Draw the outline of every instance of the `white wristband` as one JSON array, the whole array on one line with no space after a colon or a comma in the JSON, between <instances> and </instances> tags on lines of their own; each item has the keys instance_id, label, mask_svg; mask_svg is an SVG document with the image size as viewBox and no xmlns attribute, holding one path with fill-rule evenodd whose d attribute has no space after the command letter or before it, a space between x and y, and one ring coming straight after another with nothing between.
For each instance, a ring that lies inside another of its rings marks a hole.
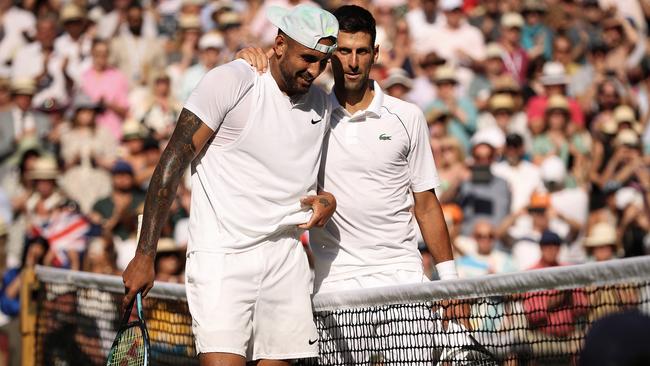
<instances>
[{"instance_id":1,"label":"white wristband","mask_svg":"<svg viewBox=\"0 0 650 366\"><path fill-rule=\"evenodd\" d=\"M448 260L435 265L438 275L441 280L449 280L458 278L458 273L457 273L454 260Z\"/></svg>"}]
</instances>

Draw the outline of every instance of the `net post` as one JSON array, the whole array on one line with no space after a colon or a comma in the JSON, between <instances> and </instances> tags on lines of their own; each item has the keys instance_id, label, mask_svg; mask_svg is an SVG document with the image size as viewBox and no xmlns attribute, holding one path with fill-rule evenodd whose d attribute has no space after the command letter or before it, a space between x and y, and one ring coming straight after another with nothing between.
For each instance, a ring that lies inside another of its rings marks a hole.
<instances>
[{"instance_id":1,"label":"net post","mask_svg":"<svg viewBox=\"0 0 650 366\"><path fill-rule=\"evenodd\" d=\"M32 366L36 364L36 340L38 307L37 298L33 296L38 284L37 276L33 268L26 267L22 272L22 285L20 291L21 306L20 311L20 326L22 337L21 356L22 362L22 366Z\"/></svg>"}]
</instances>

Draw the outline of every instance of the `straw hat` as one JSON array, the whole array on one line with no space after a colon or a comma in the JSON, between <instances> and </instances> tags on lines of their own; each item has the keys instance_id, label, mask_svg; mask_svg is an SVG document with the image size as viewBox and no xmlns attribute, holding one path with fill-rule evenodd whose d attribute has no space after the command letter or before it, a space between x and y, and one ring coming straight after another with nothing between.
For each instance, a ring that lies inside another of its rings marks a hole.
<instances>
[{"instance_id":1,"label":"straw hat","mask_svg":"<svg viewBox=\"0 0 650 366\"><path fill-rule=\"evenodd\" d=\"M497 78L494 84L493 93L517 92L521 92L521 88L515 79L508 75Z\"/></svg>"},{"instance_id":2,"label":"straw hat","mask_svg":"<svg viewBox=\"0 0 650 366\"><path fill-rule=\"evenodd\" d=\"M30 180L55 180L60 176L60 172L57 163L55 159L51 157L44 156L38 158L35 162L33 168L27 172L26 177Z\"/></svg>"},{"instance_id":3,"label":"straw hat","mask_svg":"<svg viewBox=\"0 0 650 366\"><path fill-rule=\"evenodd\" d=\"M176 253L181 252L186 249L182 247L177 246L175 241L171 238L160 238L158 242L157 250L156 253L158 254L169 253Z\"/></svg>"},{"instance_id":4,"label":"straw hat","mask_svg":"<svg viewBox=\"0 0 650 366\"><path fill-rule=\"evenodd\" d=\"M637 121L637 119L633 108L627 105L621 105L616 107L613 114L614 116L614 120L618 123L629 122L627 123L635 124Z\"/></svg>"},{"instance_id":5,"label":"straw hat","mask_svg":"<svg viewBox=\"0 0 650 366\"><path fill-rule=\"evenodd\" d=\"M524 18L518 13L514 12L510 12L505 14L501 17L501 26L504 28L522 28L524 25Z\"/></svg>"},{"instance_id":6,"label":"straw hat","mask_svg":"<svg viewBox=\"0 0 650 366\"><path fill-rule=\"evenodd\" d=\"M396 85L402 85L409 89L413 88L413 82L406 71L401 68L393 68L388 71L388 76L384 79L383 83L383 87L386 89Z\"/></svg>"},{"instance_id":7,"label":"straw hat","mask_svg":"<svg viewBox=\"0 0 650 366\"><path fill-rule=\"evenodd\" d=\"M199 16L192 14L184 14L179 17L178 21L178 25L180 29L184 30L191 29L201 29L201 21L199 17Z\"/></svg>"},{"instance_id":8,"label":"straw hat","mask_svg":"<svg viewBox=\"0 0 650 366\"><path fill-rule=\"evenodd\" d=\"M455 84L458 82L456 74L456 70L450 66L442 66L437 68L434 75L434 81L436 84L446 82L451 82Z\"/></svg>"},{"instance_id":9,"label":"straw hat","mask_svg":"<svg viewBox=\"0 0 650 366\"><path fill-rule=\"evenodd\" d=\"M515 104L514 100L511 95L503 93L498 93L500 94L495 94L490 98L489 103L489 108L491 111L504 110L513 111L515 108Z\"/></svg>"},{"instance_id":10,"label":"straw hat","mask_svg":"<svg viewBox=\"0 0 650 366\"><path fill-rule=\"evenodd\" d=\"M504 50L498 43L492 42L493 43L489 43L486 47L486 59L498 58L499 60L505 54Z\"/></svg>"},{"instance_id":11,"label":"straw hat","mask_svg":"<svg viewBox=\"0 0 650 366\"><path fill-rule=\"evenodd\" d=\"M12 81L11 84L11 90L12 94L17 95L28 95L32 96L36 93L37 89L35 80L30 78L20 78Z\"/></svg>"},{"instance_id":12,"label":"straw hat","mask_svg":"<svg viewBox=\"0 0 650 366\"><path fill-rule=\"evenodd\" d=\"M241 15L237 12L231 11L227 11L222 13L217 17L217 21L219 25L222 29L234 26L242 25L242 19Z\"/></svg>"},{"instance_id":13,"label":"straw hat","mask_svg":"<svg viewBox=\"0 0 650 366\"><path fill-rule=\"evenodd\" d=\"M60 22L64 23L77 20L82 20L86 18L86 12L78 6L72 3L69 3L64 6L61 11L60 18Z\"/></svg>"},{"instance_id":14,"label":"straw hat","mask_svg":"<svg viewBox=\"0 0 650 366\"><path fill-rule=\"evenodd\" d=\"M594 225L591 229L584 243L584 247L595 247L611 245L616 245L617 239L617 233L616 228L612 224L605 222L601 222Z\"/></svg>"},{"instance_id":15,"label":"straw hat","mask_svg":"<svg viewBox=\"0 0 650 366\"><path fill-rule=\"evenodd\" d=\"M625 129L620 131L616 136L615 141L615 145L618 146L626 145L631 146L637 146L640 144L640 140L639 136L636 132L629 129Z\"/></svg>"},{"instance_id":16,"label":"straw hat","mask_svg":"<svg viewBox=\"0 0 650 366\"><path fill-rule=\"evenodd\" d=\"M136 120L132 118L128 118L122 126L123 140L144 139L147 135L146 127Z\"/></svg>"},{"instance_id":17,"label":"straw hat","mask_svg":"<svg viewBox=\"0 0 650 366\"><path fill-rule=\"evenodd\" d=\"M434 124L436 122L442 117L449 118L450 114L448 110L436 108L432 108L426 113L425 117L428 125Z\"/></svg>"},{"instance_id":18,"label":"straw hat","mask_svg":"<svg viewBox=\"0 0 650 366\"><path fill-rule=\"evenodd\" d=\"M548 99L548 103L546 109L547 111L556 110L560 110L568 112L569 110L569 105L568 101L564 96L558 95L553 95Z\"/></svg>"},{"instance_id":19,"label":"straw hat","mask_svg":"<svg viewBox=\"0 0 650 366\"><path fill-rule=\"evenodd\" d=\"M547 10L546 4L541 0L525 0L523 6L523 12L535 11L546 12Z\"/></svg>"}]
</instances>

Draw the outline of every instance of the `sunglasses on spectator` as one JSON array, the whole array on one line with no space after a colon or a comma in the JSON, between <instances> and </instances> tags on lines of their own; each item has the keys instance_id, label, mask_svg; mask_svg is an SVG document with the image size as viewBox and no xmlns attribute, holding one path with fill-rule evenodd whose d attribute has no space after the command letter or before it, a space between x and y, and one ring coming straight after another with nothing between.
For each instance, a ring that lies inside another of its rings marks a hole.
<instances>
[{"instance_id":1,"label":"sunglasses on spectator","mask_svg":"<svg viewBox=\"0 0 650 366\"><path fill-rule=\"evenodd\" d=\"M533 215L540 215L545 214L546 210L545 208L534 207L532 208L528 208L528 212Z\"/></svg>"}]
</instances>

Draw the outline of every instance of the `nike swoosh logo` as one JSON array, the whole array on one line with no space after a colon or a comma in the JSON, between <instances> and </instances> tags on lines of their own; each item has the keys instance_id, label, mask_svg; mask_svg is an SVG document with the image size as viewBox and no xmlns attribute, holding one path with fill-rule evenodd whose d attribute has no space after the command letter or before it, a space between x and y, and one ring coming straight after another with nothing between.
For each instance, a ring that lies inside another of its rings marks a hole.
<instances>
[{"instance_id":1,"label":"nike swoosh logo","mask_svg":"<svg viewBox=\"0 0 650 366\"><path fill-rule=\"evenodd\" d=\"M318 340L318 339L314 340L308 340L309 345L311 345L315 344Z\"/></svg>"},{"instance_id":2,"label":"nike swoosh logo","mask_svg":"<svg viewBox=\"0 0 650 366\"><path fill-rule=\"evenodd\" d=\"M321 120L322 122L322 117L321 119L315 120L312 119L311 122L311 124L316 124L320 122Z\"/></svg>"}]
</instances>

